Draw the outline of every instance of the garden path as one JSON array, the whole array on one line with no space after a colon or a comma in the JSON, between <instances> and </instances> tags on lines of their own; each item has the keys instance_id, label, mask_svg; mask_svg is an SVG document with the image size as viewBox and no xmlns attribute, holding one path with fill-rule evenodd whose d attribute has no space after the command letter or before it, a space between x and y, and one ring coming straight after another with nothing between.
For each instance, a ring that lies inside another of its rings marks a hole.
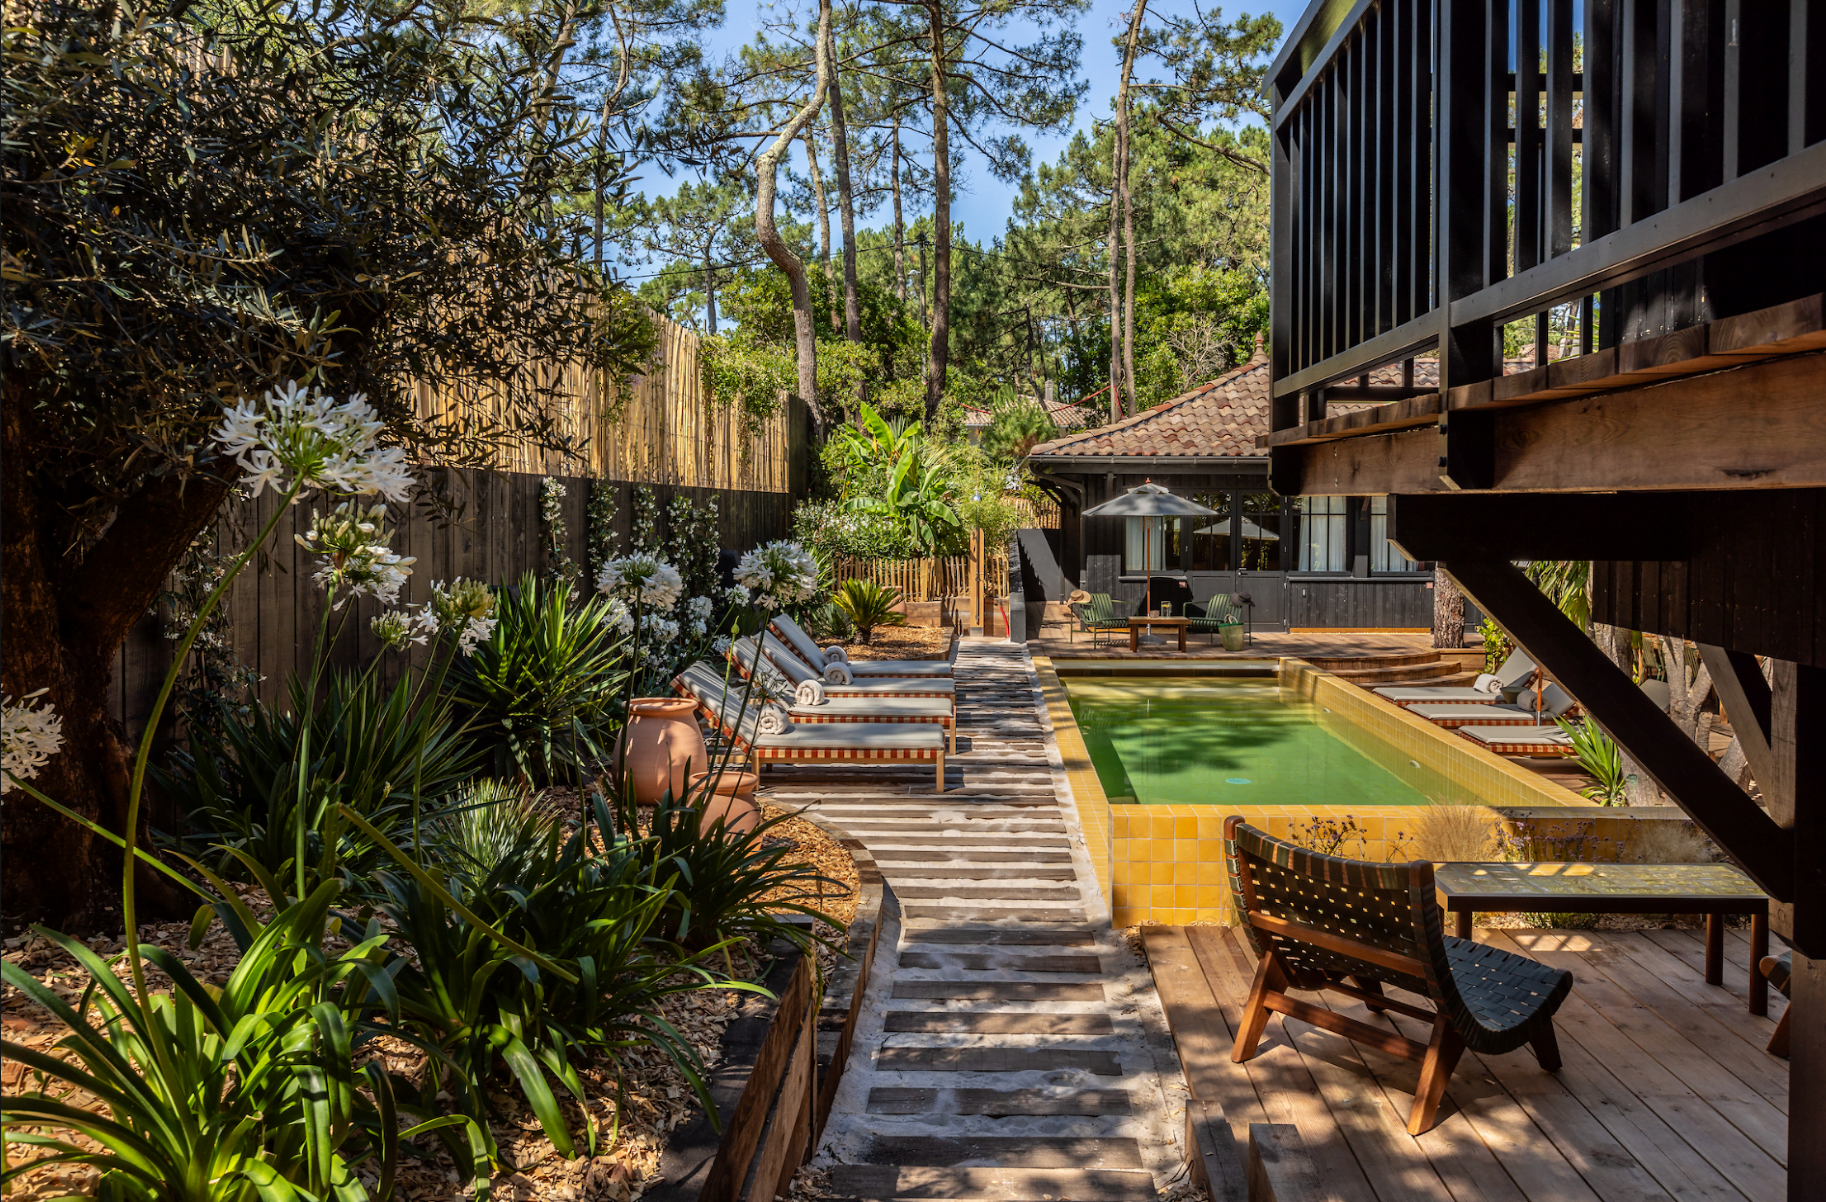
<instances>
[{"instance_id":1,"label":"garden path","mask_svg":"<svg viewBox=\"0 0 1826 1202\"><path fill-rule=\"evenodd\" d=\"M936 797L924 771L802 766L769 768L766 795L775 804L803 807L855 835L872 853L898 900L898 916L883 912L882 944L846 1071L815 1164L829 1169L837 1196L888 1199L1150 1199L1183 1177L1184 1086L1146 966L1109 924L1051 740L1031 662L1021 645L975 639L966 641L957 660L959 749L948 761L946 793Z\"/></svg>"}]
</instances>

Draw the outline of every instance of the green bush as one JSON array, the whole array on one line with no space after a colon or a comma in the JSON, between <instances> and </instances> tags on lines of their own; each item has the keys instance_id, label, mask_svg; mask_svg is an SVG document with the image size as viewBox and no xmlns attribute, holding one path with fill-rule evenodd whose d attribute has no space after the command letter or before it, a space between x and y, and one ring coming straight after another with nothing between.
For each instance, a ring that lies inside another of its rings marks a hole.
<instances>
[{"instance_id":1,"label":"green bush","mask_svg":"<svg viewBox=\"0 0 1826 1202\"><path fill-rule=\"evenodd\" d=\"M339 871L361 876L380 864L382 856L372 840L338 820L338 807L345 804L383 829L399 829L414 805L447 797L480 766L480 757L442 698L418 696L410 679L388 686L371 671L331 674L318 705L312 706L308 685L295 674L289 682L289 707L282 712L263 704L254 706L247 723L225 722L219 733L197 730L191 751L173 753L171 770L157 774L158 785L186 812L188 840L218 849L212 858L224 869L256 867L273 878L296 877L302 864L305 880L300 895Z\"/></svg>"},{"instance_id":2,"label":"green bush","mask_svg":"<svg viewBox=\"0 0 1826 1202\"><path fill-rule=\"evenodd\" d=\"M537 785L579 774L604 757L621 715L623 636L613 624L609 600L595 593L577 598L568 582L542 581L528 573L517 590L504 590L496 610L497 624L490 638L453 664L450 689L459 709L469 720L472 736L492 751L497 776L522 775Z\"/></svg>"},{"instance_id":3,"label":"green bush","mask_svg":"<svg viewBox=\"0 0 1826 1202\"><path fill-rule=\"evenodd\" d=\"M886 588L872 581L850 580L833 592L831 603L845 615L864 645L871 643L873 630L876 626L900 626L906 623L905 615L894 608L901 601L902 595L899 589Z\"/></svg>"},{"instance_id":4,"label":"green bush","mask_svg":"<svg viewBox=\"0 0 1826 1202\"><path fill-rule=\"evenodd\" d=\"M353 1067L367 1015L393 996L379 949L386 939L372 928L340 957L322 948L339 885L326 881L307 899L285 906L263 930L237 902L220 904L243 947L241 959L221 990L200 983L179 960L161 948L145 947L144 957L172 980L172 988L138 999L103 960L77 939L40 929L79 963L89 982L77 1008L12 962L0 966L5 982L44 1007L70 1031L57 1045L69 1059L0 1041L5 1058L22 1064L58 1088L13 1091L0 1100L0 1118L10 1143L46 1147L53 1155L0 1173L3 1182L50 1162L86 1163L100 1169L99 1197L124 1202L277 1202L369 1198L351 1168L374 1156L379 1163L378 1199L390 1197L400 1140L457 1126L467 1129L471 1176L487 1187L479 1129L458 1117L434 1119L401 1132L391 1082L379 1062ZM76 1108L63 1099L78 1089L106 1105L107 1114ZM21 1128L37 1124L65 1128L90 1146Z\"/></svg>"}]
</instances>

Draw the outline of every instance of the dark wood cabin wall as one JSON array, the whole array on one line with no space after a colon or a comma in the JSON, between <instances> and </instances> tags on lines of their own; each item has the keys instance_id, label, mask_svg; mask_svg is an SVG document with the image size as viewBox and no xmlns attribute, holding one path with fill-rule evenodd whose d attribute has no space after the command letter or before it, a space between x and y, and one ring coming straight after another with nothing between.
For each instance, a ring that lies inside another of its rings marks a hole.
<instances>
[{"instance_id":1,"label":"dark wood cabin wall","mask_svg":"<svg viewBox=\"0 0 1826 1202\"><path fill-rule=\"evenodd\" d=\"M1817 666L1826 666L1826 607L1816 599L1825 583L1818 540L1826 525L1826 489L1717 492L1701 495L1688 507L1691 556L1679 561L1595 561L1593 567L1593 619L1615 625Z\"/></svg>"},{"instance_id":2,"label":"dark wood cabin wall","mask_svg":"<svg viewBox=\"0 0 1826 1202\"><path fill-rule=\"evenodd\" d=\"M417 508L390 506L396 531L390 543L397 553L417 560L400 602L418 605L429 599L431 584L465 576L499 586L515 584L525 573L550 569L547 535L541 516L541 475L475 471L454 474L451 491L464 508L451 522L439 523ZM314 508L308 500L281 519L267 550L235 581L227 602L233 646L241 662L261 674L259 697L270 703L283 695L289 673L307 671L325 609L323 592L312 579L316 561L293 538L310 530ZM675 495L686 495L697 505L717 500L720 548L741 551L790 534L791 494L616 482L616 510L611 525L621 552L630 547L635 489L649 486L660 504L662 537L666 507ZM170 644L161 636L162 623L148 615L121 647L110 692L110 712L130 730L137 730L169 665ZM359 598L329 617L337 636L328 662L340 668L366 663L381 652L369 622L385 608L371 598ZM257 499L231 506L219 526L216 550L225 555L240 551L271 515L279 497L270 490ZM587 565L587 507L591 480L581 477L558 477L567 487L563 510L564 552L581 569ZM381 672L391 680L408 666L400 655L382 656Z\"/></svg>"}]
</instances>

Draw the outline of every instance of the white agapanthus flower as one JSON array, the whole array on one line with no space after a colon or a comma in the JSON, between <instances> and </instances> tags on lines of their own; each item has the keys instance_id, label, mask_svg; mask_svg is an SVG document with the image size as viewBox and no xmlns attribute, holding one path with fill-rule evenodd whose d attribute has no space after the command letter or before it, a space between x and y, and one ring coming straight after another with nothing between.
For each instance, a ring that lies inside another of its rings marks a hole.
<instances>
[{"instance_id":1,"label":"white agapanthus flower","mask_svg":"<svg viewBox=\"0 0 1826 1202\"><path fill-rule=\"evenodd\" d=\"M216 440L244 471L242 483L250 485L256 497L268 484L283 491L296 476L306 489L316 487L343 494L380 495L394 501L406 501L412 481L402 447L381 448L376 442L384 427L363 394L354 394L340 404L334 397L291 381L281 388L267 391L258 402L244 398L225 409L224 419L215 432Z\"/></svg>"},{"instance_id":2,"label":"white agapanthus flower","mask_svg":"<svg viewBox=\"0 0 1826 1202\"><path fill-rule=\"evenodd\" d=\"M817 592L819 572L816 560L801 544L780 539L748 552L740 560L735 571L735 578L754 592L753 605L768 611L776 611L789 605L810 599Z\"/></svg>"},{"instance_id":3,"label":"white agapanthus flower","mask_svg":"<svg viewBox=\"0 0 1826 1202\"><path fill-rule=\"evenodd\" d=\"M398 556L385 543L392 533L385 521L385 505L364 508L354 502L345 502L323 517L313 512L312 528L304 535L294 537L301 547L322 557L314 581L332 591L345 588L353 595L372 595L391 606L410 575L415 558Z\"/></svg>"},{"instance_id":4,"label":"white agapanthus flower","mask_svg":"<svg viewBox=\"0 0 1826 1202\"><path fill-rule=\"evenodd\" d=\"M685 605L685 611L691 633L700 637L707 633L709 620L714 610L715 604L714 600L707 596L698 596L689 599Z\"/></svg>"},{"instance_id":5,"label":"white agapanthus flower","mask_svg":"<svg viewBox=\"0 0 1826 1202\"><path fill-rule=\"evenodd\" d=\"M497 622L495 618L469 618L458 632L458 648L460 653L466 657L473 654L478 645L491 638Z\"/></svg>"},{"instance_id":6,"label":"white agapanthus flower","mask_svg":"<svg viewBox=\"0 0 1826 1202\"><path fill-rule=\"evenodd\" d=\"M634 627L634 616L630 607L621 598L613 597L606 602L605 615L608 623L616 628L621 635L626 636L632 634Z\"/></svg>"},{"instance_id":7,"label":"white agapanthus flower","mask_svg":"<svg viewBox=\"0 0 1826 1202\"><path fill-rule=\"evenodd\" d=\"M375 617L370 624L371 631L387 649L397 651L414 644L422 645L426 643L429 633L422 624L405 611L390 610Z\"/></svg>"},{"instance_id":8,"label":"white agapanthus flower","mask_svg":"<svg viewBox=\"0 0 1826 1202\"><path fill-rule=\"evenodd\" d=\"M40 689L15 702L10 695L0 695L0 795L11 790L17 781L35 778L44 764L62 746L61 718L49 703L39 701L48 690Z\"/></svg>"},{"instance_id":9,"label":"white agapanthus flower","mask_svg":"<svg viewBox=\"0 0 1826 1202\"><path fill-rule=\"evenodd\" d=\"M737 608L745 608L751 603L751 595L749 590L746 586L739 584L733 584L725 592L725 600L731 606Z\"/></svg>"},{"instance_id":10,"label":"white agapanthus flower","mask_svg":"<svg viewBox=\"0 0 1826 1202\"><path fill-rule=\"evenodd\" d=\"M732 643L731 637L724 635L716 638L712 643L712 648L718 656L722 656L726 655Z\"/></svg>"},{"instance_id":11,"label":"white agapanthus flower","mask_svg":"<svg viewBox=\"0 0 1826 1202\"><path fill-rule=\"evenodd\" d=\"M612 597L638 598L648 610L669 610L677 603L683 591L682 576L673 566L651 555L634 554L607 560L599 573L597 583L600 591Z\"/></svg>"},{"instance_id":12,"label":"white agapanthus flower","mask_svg":"<svg viewBox=\"0 0 1826 1202\"><path fill-rule=\"evenodd\" d=\"M413 619L415 629L431 634L450 633L456 637L460 653L469 657L480 643L490 638L497 622L494 614L497 602L494 593L485 583L458 577L447 586L441 581L433 582L431 598Z\"/></svg>"},{"instance_id":13,"label":"white agapanthus flower","mask_svg":"<svg viewBox=\"0 0 1826 1202\"><path fill-rule=\"evenodd\" d=\"M662 617L648 617L645 623L645 633L661 646L669 645L676 640L680 632L680 625L678 621Z\"/></svg>"}]
</instances>

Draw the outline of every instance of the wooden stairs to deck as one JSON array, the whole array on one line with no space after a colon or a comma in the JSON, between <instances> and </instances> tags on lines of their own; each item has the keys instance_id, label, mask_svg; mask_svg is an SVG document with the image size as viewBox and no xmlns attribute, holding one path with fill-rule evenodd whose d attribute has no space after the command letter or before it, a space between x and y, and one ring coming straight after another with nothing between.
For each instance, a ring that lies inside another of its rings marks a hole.
<instances>
[{"instance_id":1,"label":"wooden stairs to deck","mask_svg":"<svg viewBox=\"0 0 1826 1202\"><path fill-rule=\"evenodd\" d=\"M1342 657L1304 657L1306 662L1352 683L1367 687L1386 685L1449 686L1469 685L1476 677L1476 673L1463 670L1460 660L1432 650L1405 653Z\"/></svg>"}]
</instances>

